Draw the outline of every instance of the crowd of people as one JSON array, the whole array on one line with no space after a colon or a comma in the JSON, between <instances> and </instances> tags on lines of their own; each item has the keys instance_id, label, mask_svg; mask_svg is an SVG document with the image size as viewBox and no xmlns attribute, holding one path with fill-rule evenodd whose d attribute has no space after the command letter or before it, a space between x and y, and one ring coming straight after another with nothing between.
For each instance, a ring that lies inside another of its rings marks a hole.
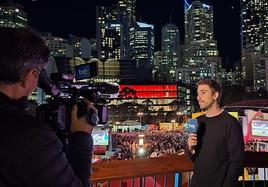
<instances>
[{"instance_id":1,"label":"crowd of people","mask_svg":"<svg viewBox=\"0 0 268 187\"><path fill-rule=\"evenodd\" d=\"M185 148L188 134L181 131L175 131L171 132L161 131L158 130L156 131L131 132L117 133L113 133L112 137L113 145L120 148L122 150L117 155L117 159L123 160L136 158L142 156L137 154L139 149L142 147L145 151L142 157L157 157L164 156L170 154L174 154L183 151ZM144 134L144 144L142 145L139 144L139 135Z\"/></svg>"}]
</instances>

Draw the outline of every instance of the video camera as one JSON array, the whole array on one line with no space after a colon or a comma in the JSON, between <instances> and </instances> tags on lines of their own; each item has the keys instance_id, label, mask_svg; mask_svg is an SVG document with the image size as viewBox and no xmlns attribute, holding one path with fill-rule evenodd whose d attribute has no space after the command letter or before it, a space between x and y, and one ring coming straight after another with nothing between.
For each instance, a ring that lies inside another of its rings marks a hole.
<instances>
[{"instance_id":1,"label":"video camera","mask_svg":"<svg viewBox=\"0 0 268 187\"><path fill-rule=\"evenodd\" d=\"M108 110L107 106L106 99L102 97L102 94L113 94L118 93L119 90L118 85L104 82L102 83L89 83L73 82L74 77L71 75L69 75L58 73L51 74L51 79L49 79L47 73L44 68L40 73L39 79L38 83L40 88L46 92L47 94L52 96L47 102L46 104L43 104L37 107L36 116L40 119L46 122L56 133L60 138L60 139L65 140L68 136L70 132L71 115L71 111L74 104L78 105L78 111L77 116L79 117L86 116L87 121L90 125L95 126L98 124L106 124L108 120ZM90 78L96 75L96 68L89 64L85 64L76 67L76 80L81 79ZM88 109L85 99L93 103L96 110L92 109L93 108Z\"/></svg>"}]
</instances>

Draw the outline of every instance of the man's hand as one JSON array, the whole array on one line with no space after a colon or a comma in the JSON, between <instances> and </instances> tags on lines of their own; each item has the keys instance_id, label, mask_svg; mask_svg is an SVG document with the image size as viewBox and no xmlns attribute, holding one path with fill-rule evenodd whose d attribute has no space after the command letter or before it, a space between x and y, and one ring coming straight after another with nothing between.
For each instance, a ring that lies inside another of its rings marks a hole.
<instances>
[{"instance_id":1,"label":"man's hand","mask_svg":"<svg viewBox=\"0 0 268 187\"><path fill-rule=\"evenodd\" d=\"M197 144L197 134L193 133L191 133L190 135L189 133L188 142L188 146L190 151L194 151L195 147Z\"/></svg>"},{"instance_id":2,"label":"man's hand","mask_svg":"<svg viewBox=\"0 0 268 187\"><path fill-rule=\"evenodd\" d=\"M74 105L72 109L71 116L71 124L70 131L73 132L84 132L91 133L93 129L93 127L90 123L89 125L88 123L85 116L81 117L78 118L77 115L78 108L77 105ZM87 105L88 110L90 108L94 108L90 102L86 101Z\"/></svg>"}]
</instances>

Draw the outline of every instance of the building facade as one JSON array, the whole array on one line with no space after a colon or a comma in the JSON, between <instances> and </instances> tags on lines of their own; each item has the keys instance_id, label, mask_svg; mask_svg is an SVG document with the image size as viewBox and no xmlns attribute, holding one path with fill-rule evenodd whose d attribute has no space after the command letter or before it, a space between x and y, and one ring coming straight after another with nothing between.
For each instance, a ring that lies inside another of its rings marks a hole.
<instances>
[{"instance_id":1,"label":"building facade","mask_svg":"<svg viewBox=\"0 0 268 187\"><path fill-rule=\"evenodd\" d=\"M266 39L268 39L268 4L267 0L241 0L241 14L242 30L241 28L242 34L241 32L242 40L242 47L245 48L249 48L256 47L260 46L262 48Z\"/></svg>"},{"instance_id":2,"label":"building facade","mask_svg":"<svg viewBox=\"0 0 268 187\"><path fill-rule=\"evenodd\" d=\"M163 56L163 60L161 65L163 70L166 71L161 73L167 73L170 81L174 81L175 80L175 76L176 68L178 67L179 63L179 48L180 50L179 43L180 39L179 38L179 31L178 27L174 24L167 24L162 28L161 41L161 48Z\"/></svg>"},{"instance_id":3,"label":"building facade","mask_svg":"<svg viewBox=\"0 0 268 187\"><path fill-rule=\"evenodd\" d=\"M5 6L1 6L0 9L0 27L13 27L11 28L26 27L28 24L28 18L26 12L24 12L23 7L19 5L7 5Z\"/></svg>"},{"instance_id":4,"label":"building facade","mask_svg":"<svg viewBox=\"0 0 268 187\"><path fill-rule=\"evenodd\" d=\"M185 2L186 6L185 7L185 44L184 59L187 67L197 68L200 74L198 76L201 78L211 78L218 79L218 75L219 69L221 65L221 58L219 57L219 53L216 40L214 40L213 13L213 7L200 2L201 1L197 0L189 4Z\"/></svg>"}]
</instances>

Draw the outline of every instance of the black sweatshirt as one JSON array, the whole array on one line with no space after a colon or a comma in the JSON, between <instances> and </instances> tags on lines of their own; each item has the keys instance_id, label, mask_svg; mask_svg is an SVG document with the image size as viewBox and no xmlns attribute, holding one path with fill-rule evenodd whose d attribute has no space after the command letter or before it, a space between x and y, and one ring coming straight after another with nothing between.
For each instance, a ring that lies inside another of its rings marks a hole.
<instances>
[{"instance_id":1,"label":"black sweatshirt","mask_svg":"<svg viewBox=\"0 0 268 187\"><path fill-rule=\"evenodd\" d=\"M91 168L90 169L93 144L92 136L88 133L82 132L71 133L69 141L69 150L70 158L69 163L63 149L63 145L51 128L37 119L27 114L23 111L23 102L19 100L17 101L9 99L8 97L0 92L0 175L0 186L25 187L77 187L88 186Z\"/></svg>"},{"instance_id":2,"label":"black sweatshirt","mask_svg":"<svg viewBox=\"0 0 268 187\"><path fill-rule=\"evenodd\" d=\"M198 117L199 127L197 135L198 139L198 143L196 148L196 152L193 156L188 150L188 154L191 160L194 161L194 173L192 181L192 187L235 187L238 180L239 175L241 175L243 170L244 146L242 128L238 121L228 113L224 111L222 113L214 117L206 117L205 115Z\"/></svg>"}]
</instances>

